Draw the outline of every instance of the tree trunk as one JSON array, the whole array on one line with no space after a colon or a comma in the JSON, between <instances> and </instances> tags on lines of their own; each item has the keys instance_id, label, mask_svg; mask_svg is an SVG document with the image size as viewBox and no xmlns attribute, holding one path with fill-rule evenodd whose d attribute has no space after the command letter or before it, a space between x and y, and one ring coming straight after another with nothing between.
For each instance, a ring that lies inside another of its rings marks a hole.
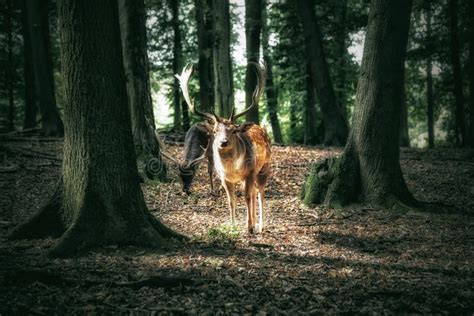
<instances>
[{"instance_id":1,"label":"tree trunk","mask_svg":"<svg viewBox=\"0 0 474 316\"><path fill-rule=\"evenodd\" d=\"M59 16L61 51L66 100L64 114L66 118L62 175L62 179L54 196L46 206L28 222L13 232L12 237L22 238L52 235L61 237L49 254L55 256L69 256L95 245L126 244L153 247L163 245L165 237L178 235L154 218L147 209L139 183L132 137L131 122L127 100L120 34L117 2L112 0L95 1L89 0L61 0L58 8Z\"/></svg>"},{"instance_id":2,"label":"tree trunk","mask_svg":"<svg viewBox=\"0 0 474 316\"><path fill-rule=\"evenodd\" d=\"M408 111L406 97L406 90L405 83L402 88L402 95L400 101L400 120L399 139L399 143L401 147L410 147L409 133L408 128ZM404 78L405 76L405 66L403 69L403 82L405 82Z\"/></svg>"},{"instance_id":3,"label":"tree trunk","mask_svg":"<svg viewBox=\"0 0 474 316\"><path fill-rule=\"evenodd\" d=\"M214 68L215 90L215 96L219 116L229 117L234 107L233 84L232 64L230 46L230 23L229 0L213 0L212 4L213 12L213 23L214 41L213 48Z\"/></svg>"},{"instance_id":4,"label":"tree trunk","mask_svg":"<svg viewBox=\"0 0 474 316\"><path fill-rule=\"evenodd\" d=\"M460 54L460 47L458 27L458 0L449 0L448 3L449 20L451 47L451 60L453 72L455 105L456 133L456 139L457 145L462 146L466 145L466 138L464 116L464 99L461 69Z\"/></svg>"},{"instance_id":5,"label":"tree trunk","mask_svg":"<svg viewBox=\"0 0 474 316\"><path fill-rule=\"evenodd\" d=\"M347 0L339 0L336 6L336 28L337 28L335 41L336 47L336 59L335 64L337 68L336 69L335 87L337 99L340 103L344 116L347 121L346 96L346 75L347 43L348 33L346 29L347 17Z\"/></svg>"},{"instance_id":6,"label":"tree trunk","mask_svg":"<svg viewBox=\"0 0 474 316\"><path fill-rule=\"evenodd\" d=\"M267 78L265 90L266 94L267 107L269 114L270 123L272 128L274 142L281 144L283 144L283 139L282 135L279 121L278 116L278 95L276 87L274 82L273 75L273 63L270 50L269 43L268 18L267 15L267 0L262 0L262 42L263 58L266 65L267 71Z\"/></svg>"},{"instance_id":7,"label":"tree trunk","mask_svg":"<svg viewBox=\"0 0 474 316\"><path fill-rule=\"evenodd\" d=\"M199 60L199 70L198 74L200 91L199 89L200 109L205 112L210 112L214 111L215 102L214 89L214 77L213 54L213 34L212 11L212 0L195 0L198 40Z\"/></svg>"},{"instance_id":8,"label":"tree trunk","mask_svg":"<svg viewBox=\"0 0 474 316\"><path fill-rule=\"evenodd\" d=\"M339 207L347 204L361 201L373 205L406 209L417 204L409 191L403 178L399 162L399 122L400 102L403 86L403 70L406 51L411 4L410 0L393 1L387 0L373 0L371 4L357 93L355 111L350 135L343 154L339 159L332 159L313 166L302 193L305 204L325 203L333 207Z\"/></svg>"},{"instance_id":9,"label":"tree trunk","mask_svg":"<svg viewBox=\"0 0 474 316\"><path fill-rule=\"evenodd\" d=\"M7 84L8 102L9 106L8 123L8 130L12 131L15 130L15 115L14 96L15 72L15 68L13 62L13 1L11 0L6 0L5 14L4 19L5 27L7 51L7 68L5 74L6 76L5 81Z\"/></svg>"},{"instance_id":10,"label":"tree trunk","mask_svg":"<svg viewBox=\"0 0 474 316\"><path fill-rule=\"evenodd\" d=\"M146 24L146 14L144 0L118 0L124 68L125 72L128 98L131 117L132 130L136 152L138 156L142 156L146 162L145 167L145 173L150 177L156 176L161 180L166 179L167 169L161 157L160 145L155 136L155 126L150 87L148 58L147 51Z\"/></svg>"},{"instance_id":11,"label":"tree trunk","mask_svg":"<svg viewBox=\"0 0 474 316\"><path fill-rule=\"evenodd\" d=\"M316 109L316 95L314 90L314 86L312 82L311 70L309 64L307 68L306 87L306 96L304 104L305 108L303 113L304 117L304 144L309 145L314 145L318 143L317 127L316 120L317 122Z\"/></svg>"},{"instance_id":12,"label":"tree trunk","mask_svg":"<svg viewBox=\"0 0 474 316\"><path fill-rule=\"evenodd\" d=\"M471 13L469 16L469 59L469 93L470 129L470 146L474 148L474 17ZM474 12L474 1L469 1L469 12Z\"/></svg>"},{"instance_id":13,"label":"tree trunk","mask_svg":"<svg viewBox=\"0 0 474 316\"><path fill-rule=\"evenodd\" d=\"M28 26L31 39L33 63L34 67L36 92L38 98L42 120L42 126L43 134L47 136L62 136L64 132L64 127L57 108L55 95L53 69L52 59L50 45L49 22L48 17L49 5L49 1L27 0L27 14Z\"/></svg>"},{"instance_id":14,"label":"tree trunk","mask_svg":"<svg viewBox=\"0 0 474 316\"><path fill-rule=\"evenodd\" d=\"M434 148L434 100L433 91L432 68L432 58L431 54L428 54L426 62L427 90L427 114L428 136L428 144L429 148ZM432 42L431 33L431 5L430 1L427 1L426 6L426 19L427 25L426 34L427 46L431 48L431 40Z\"/></svg>"},{"instance_id":15,"label":"tree trunk","mask_svg":"<svg viewBox=\"0 0 474 316\"><path fill-rule=\"evenodd\" d=\"M245 95L246 107L249 107L252 103L252 99L253 93L257 84L257 77L254 66L248 63L252 62L259 63L260 55L260 37L262 26L262 0L245 0L245 23L246 45L246 49L247 63L245 81ZM257 103L246 115L246 121L259 124L259 107Z\"/></svg>"},{"instance_id":16,"label":"tree trunk","mask_svg":"<svg viewBox=\"0 0 474 316\"><path fill-rule=\"evenodd\" d=\"M181 72L182 64L182 56L181 35L179 27L179 0L170 0L170 4L172 13L173 42L173 73L177 74ZM174 78L173 91L173 103L174 115L173 117L174 129L179 131L183 131L182 121L182 117L181 94L179 86L179 82L177 78Z\"/></svg>"},{"instance_id":17,"label":"tree trunk","mask_svg":"<svg viewBox=\"0 0 474 316\"><path fill-rule=\"evenodd\" d=\"M298 0L297 2L303 26L307 61L311 67L312 81L319 100L321 110L322 118L325 124L325 144L340 146L345 144L348 132L348 128L346 120L340 105L337 100L336 95L331 80L322 43L322 37L314 9L314 0Z\"/></svg>"},{"instance_id":18,"label":"tree trunk","mask_svg":"<svg viewBox=\"0 0 474 316\"><path fill-rule=\"evenodd\" d=\"M35 84L34 71L32 59L32 51L31 40L28 28L27 14L26 9L26 0L21 0L21 29L23 40L23 63L25 90L25 111L23 127L25 129L37 127L37 107L35 91Z\"/></svg>"}]
</instances>

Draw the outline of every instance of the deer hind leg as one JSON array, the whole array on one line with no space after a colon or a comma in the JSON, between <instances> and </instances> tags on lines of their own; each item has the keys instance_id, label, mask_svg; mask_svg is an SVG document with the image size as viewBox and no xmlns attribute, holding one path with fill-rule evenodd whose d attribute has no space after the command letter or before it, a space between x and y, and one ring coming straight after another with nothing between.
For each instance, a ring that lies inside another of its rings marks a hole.
<instances>
[{"instance_id":1,"label":"deer hind leg","mask_svg":"<svg viewBox=\"0 0 474 316\"><path fill-rule=\"evenodd\" d=\"M257 176L256 182L258 189L259 214L259 221L258 232L260 233L262 232L264 228L265 218L264 214L265 198L265 185L270 174L270 164L265 164L260 171Z\"/></svg>"},{"instance_id":2,"label":"deer hind leg","mask_svg":"<svg viewBox=\"0 0 474 316\"><path fill-rule=\"evenodd\" d=\"M227 195L229 208L230 212L231 224L235 226L235 185L232 183L225 181L224 180L223 185Z\"/></svg>"},{"instance_id":3,"label":"deer hind leg","mask_svg":"<svg viewBox=\"0 0 474 316\"><path fill-rule=\"evenodd\" d=\"M247 228L249 233L253 234L255 231L255 218L256 216L254 215L255 209L255 182L252 177L251 179L250 176L245 182L244 186L245 196L245 200L247 208Z\"/></svg>"}]
</instances>

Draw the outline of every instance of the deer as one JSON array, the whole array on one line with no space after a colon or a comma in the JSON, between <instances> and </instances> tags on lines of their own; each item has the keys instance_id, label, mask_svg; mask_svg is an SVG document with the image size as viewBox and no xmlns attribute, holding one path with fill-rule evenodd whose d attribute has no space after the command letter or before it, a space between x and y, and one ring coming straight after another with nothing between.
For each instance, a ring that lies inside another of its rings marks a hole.
<instances>
[{"instance_id":1,"label":"deer","mask_svg":"<svg viewBox=\"0 0 474 316\"><path fill-rule=\"evenodd\" d=\"M242 117L257 105L263 90L266 78L266 66L255 63L251 63L257 69L257 85L253 93L251 105L238 114L233 108L229 118L223 118L213 113L202 112L196 108L188 93L188 83L192 73L192 66L185 66L180 74L175 75L179 81L183 96L192 114L202 117L212 123L213 129L212 154L216 171L227 196L231 224L235 225L236 212L235 187L238 183L243 183L245 200L247 211L247 227L248 233L252 234L256 232L257 215L256 210L257 191L258 191L259 213L259 223L257 232L262 233L264 228L264 220L265 186L271 174L271 140L265 128L252 122L246 122L242 124L236 123L238 118Z\"/></svg>"}]
</instances>

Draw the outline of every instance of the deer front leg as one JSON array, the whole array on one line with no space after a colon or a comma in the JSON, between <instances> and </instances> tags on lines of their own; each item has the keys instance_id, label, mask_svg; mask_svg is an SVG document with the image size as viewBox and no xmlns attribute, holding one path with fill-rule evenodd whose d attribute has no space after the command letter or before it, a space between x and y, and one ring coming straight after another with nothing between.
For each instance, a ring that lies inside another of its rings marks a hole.
<instances>
[{"instance_id":1,"label":"deer front leg","mask_svg":"<svg viewBox=\"0 0 474 316\"><path fill-rule=\"evenodd\" d=\"M230 212L231 224L235 226L235 186L234 184L227 181L223 181L223 185L227 195L229 208Z\"/></svg>"},{"instance_id":2,"label":"deer front leg","mask_svg":"<svg viewBox=\"0 0 474 316\"><path fill-rule=\"evenodd\" d=\"M260 186L258 189L259 193L258 191L259 212L259 221L258 232L261 234L264 228L264 223L265 219L264 214L264 208L265 198L264 194L265 194L264 186Z\"/></svg>"},{"instance_id":3,"label":"deer front leg","mask_svg":"<svg viewBox=\"0 0 474 316\"><path fill-rule=\"evenodd\" d=\"M252 234L255 232L255 197L255 183L254 179L250 177L246 179L245 184L245 200L247 208L247 228L249 233Z\"/></svg>"}]
</instances>

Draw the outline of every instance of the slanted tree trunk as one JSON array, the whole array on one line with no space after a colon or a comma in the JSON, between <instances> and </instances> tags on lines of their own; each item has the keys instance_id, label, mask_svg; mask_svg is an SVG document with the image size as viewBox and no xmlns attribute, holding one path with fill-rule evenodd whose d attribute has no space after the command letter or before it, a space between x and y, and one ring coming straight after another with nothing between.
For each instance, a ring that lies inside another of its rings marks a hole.
<instances>
[{"instance_id":1,"label":"slanted tree trunk","mask_svg":"<svg viewBox=\"0 0 474 316\"><path fill-rule=\"evenodd\" d=\"M255 72L255 67L248 63L252 62L259 63L260 49L260 38L262 26L262 0L245 0L245 23L246 45L246 51L247 63L245 81L245 93L246 107L249 107L252 103L252 99L253 93L257 84L257 75ZM257 103L246 115L246 121L259 124L259 108Z\"/></svg>"},{"instance_id":2,"label":"slanted tree trunk","mask_svg":"<svg viewBox=\"0 0 474 316\"><path fill-rule=\"evenodd\" d=\"M8 130L13 131L15 128L14 124L15 118L14 93L15 75L15 71L13 61L13 1L11 0L6 0L5 14L4 18L7 52L7 65L5 75L6 76L5 81L7 84L8 102L9 106L8 119Z\"/></svg>"},{"instance_id":3,"label":"slanted tree trunk","mask_svg":"<svg viewBox=\"0 0 474 316\"><path fill-rule=\"evenodd\" d=\"M400 146L403 147L410 147L409 133L408 126L408 110L406 98L406 90L405 85L403 88L400 105L400 121L399 138Z\"/></svg>"},{"instance_id":4,"label":"slanted tree trunk","mask_svg":"<svg viewBox=\"0 0 474 316\"><path fill-rule=\"evenodd\" d=\"M348 128L346 120L341 107L338 101L333 87L325 57L323 46L321 32L318 23L314 8L314 0L298 0L297 2L303 26L307 61L310 64L313 84L318 97L323 121L325 128L325 144L340 146L345 144L347 138Z\"/></svg>"},{"instance_id":5,"label":"slanted tree trunk","mask_svg":"<svg viewBox=\"0 0 474 316\"><path fill-rule=\"evenodd\" d=\"M309 64L307 68L306 87L306 96L304 104L305 108L303 113L304 117L304 144L311 145L315 145L318 141L317 128L316 119L317 121L316 112L316 95L314 90L314 86L312 82L311 70Z\"/></svg>"},{"instance_id":6,"label":"slanted tree trunk","mask_svg":"<svg viewBox=\"0 0 474 316\"><path fill-rule=\"evenodd\" d=\"M456 133L456 139L457 145L462 146L466 145L466 138L464 116L464 99L461 69L460 54L460 49L458 25L458 0L448 0L448 8L451 46L451 60L453 72L454 86L455 107Z\"/></svg>"},{"instance_id":7,"label":"slanted tree trunk","mask_svg":"<svg viewBox=\"0 0 474 316\"><path fill-rule=\"evenodd\" d=\"M283 143L283 139L281 131L280 123L278 117L278 95L276 87L274 82L273 75L273 63L270 50L269 43L268 17L267 14L267 0L262 0L262 44L263 58L267 68L267 78L265 90L266 93L267 109L269 113L270 124L271 124L273 134L274 142L281 144Z\"/></svg>"},{"instance_id":8,"label":"slanted tree trunk","mask_svg":"<svg viewBox=\"0 0 474 316\"><path fill-rule=\"evenodd\" d=\"M136 153L146 161L145 168L145 173L150 177L156 176L162 180L166 179L167 169L165 164L162 159L160 145L155 135L155 126L150 87L148 55L147 54L146 19L145 5L143 0L118 0L122 44L122 48L129 106L131 115L132 130Z\"/></svg>"},{"instance_id":9,"label":"slanted tree trunk","mask_svg":"<svg viewBox=\"0 0 474 316\"><path fill-rule=\"evenodd\" d=\"M179 26L179 0L169 0L170 4L172 13L173 42L173 73L177 74L181 72L182 64L182 55L181 36ZM179 86L179 82L177 78L174 78L173 89L173 105L174 113L173 120L174 128L179 131L183 131L182 120L182 115L181 94Z\"/></svg>"},{"instance_id":10,"label":"slanted tree trunk","mask_svg":"<svg viewBox=\"0 0 474 316\"><path fill-rule=\"evenodd\" d=\"M35 92L35 84L34 71L32 59L32 51L31 40L28 28L26 5L26 0L21 0L21 29L23 41L23 63L25 92L25 111L23 127L25 129L37 127L37 106Z\"/></svg>"},{"instance_id":11,"label":"slanted tree trunk","mask_svg":"<svg viewBox=\"0 0 474 316\"><path fill-rule=\"evenodd\" d=\"M400 102L403 86L403 70L406 52L411 4L410 0L391 1L387 0L372 0L371 5L356 99L356 105L350 135L343 154L339 159L331 159L314 165L303 189L302 196L306 204L314 204L325 203L333 207L338 207L355 202L362 202L378 206L404 208L416 205L416 201L408 190L401 171L399 160L399 124Z\"/></svg>"},{"instance_id":12,"label":"slanted tree trunk","mask_svg":"<svg viewBox=\"0 0 474 316\"><path fill-rule=\"evenodd\" d=\"M219 115L225 117L229 117L234 107L233 84L232 64L230 46L230 23L229 0L213 0L212 4L213 12L213 28L214 40L213 49L214 67L215 93L216 103Z\"/></svg>"},{"instance_id":13,"label":"slanted tree trunk","mask_svg":"<svg viewBox=\"0 0 474 316\"><path fill-rule=\"evenodd\" d=\"M427 89L426 87L427 95L427 114L428 136L428 144L429 148L434 148L434 101L433 90L432 67L432 58L431 54L428 54L426 62L426 79ZM427 47L431 47L432 38L431 29L431 2L427 0L426 5L426 20L427 26L426 33Z\"/></svg>"},{"instance_id":14,"label":"slanted tree trunk","mask_svg":"<svg viewBox=\"0 0 474 316\"><path fill-rule=\"evenodd\" d=\"M40 109L43 134L47 136L62 136L64 132L64 127L57 108L55 94L52 59L50 45L49 20L48 21L49 1L27 0L27 16L28 24L31 40L33 63L34 67L36 93L38 98Z\"/></svg>"},{"instance_id":15,"label":"slanted tree trunk","mask_svg":"<svg viewBox=\"0 0 474 316\"><path fill-rule=\"evenodd\" d=\"M199 90L200 108L202 111L209 112L214 111L215 102L214 89L214 77L213 54L212 0L195 0L198 40L199 60L198 71L199 83Z\"/></svg>"},{"instance_id":16,"label":"slanted tree trunk","mask_svg":"<svg viewBox=\"0 0 474 316\"><path fill-rule=\"evenodd\" d=\"M474 17L472 13L469 16L469 58L469 108L470 114L469 112L470 122L470 146L474 148ZM469 12L474 12L474 1L469 1Z\"/></svg>"},{"instance_id":17,"label":"slanted tree trunk","mask_svg":"<svg viewBox=\"0 0 474 316\"><path fill-rule=\"evenodd\" d=\"M139 183L134 150L130 116L127 101L126 86L121 44L117 2L112 0L61 0L58 8L59 16L61 51L66 101L64 111L66 117L62 177L54 197L28 222L14 231L11 237L30 238L52 235L61 237L49 253L54 256L69 256L96 245L125 244L141 246L160 246L165 242L164 238L178 235L154 218L147 209Z\"/></svg>"}]
</instances>

